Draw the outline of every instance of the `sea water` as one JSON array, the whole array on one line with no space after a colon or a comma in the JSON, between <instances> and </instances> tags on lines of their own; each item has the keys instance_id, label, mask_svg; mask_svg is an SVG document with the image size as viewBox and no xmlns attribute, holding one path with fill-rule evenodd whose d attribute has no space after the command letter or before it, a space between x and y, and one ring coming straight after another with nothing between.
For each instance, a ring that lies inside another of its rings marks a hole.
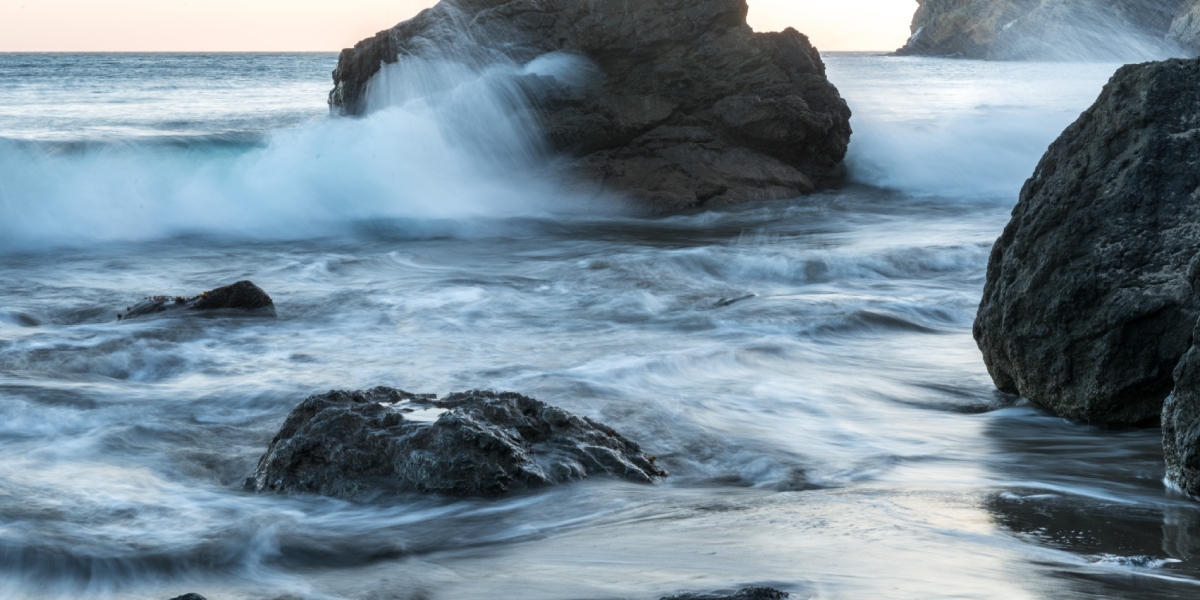
<instances>
[{"instance_id":1,"label":"sea water","mask_svg":"<svg viewBox=\"0 0 1200 600\"><path fill-rule=\"evenodd\" d=\"M811 196L651 218L628 213L620 202L578 196L537 172L549 157L511 77L527 71L565 75L583 67L553 56L535 65L477 65L407 60L373 81L368 115L358 120L330 117L325 102L335 55L0 55L0 393L0 597L18 599L165 599L191 590L222 599L655 598L671 593L769 584L804 598L1180 598L1200 594L1200 506L1164 489L1158 430L1109 431L1066 422L994 389L970 334L990 248L1045 147L1095 98L1116 64L992 63L860 54L827 54L830 76L855 111L849 186ZM365 504L315 497L250 494L241 485L290 409L308 394L380 385L436 394L479 388L518 391L604 422L636 440L672 474L654 487L598 479L489 501L412 496ZM116 313L147 294L186 295L249 278L274 296L279 319L152 319L117 323Z\"/></svg>"}]
</instances>

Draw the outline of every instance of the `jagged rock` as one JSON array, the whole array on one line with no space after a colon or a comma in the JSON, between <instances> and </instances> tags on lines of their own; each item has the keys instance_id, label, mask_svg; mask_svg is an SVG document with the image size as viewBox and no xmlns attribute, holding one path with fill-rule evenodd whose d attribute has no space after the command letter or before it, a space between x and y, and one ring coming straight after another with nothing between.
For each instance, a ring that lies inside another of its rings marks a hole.
<instances>
[{"instance_id":1,"label":"jagged rock","mask_svg":"<svg viewBox=\"0 0 1200 600\"><path fill-rule=\"evenodd\" d=\"M1200 347L1193 345L1180 361L1174 372L1174 389L1164 404L1162 414L1163 445L1167 480L1191 496L1200 497ZM1194 333L1194 341L1200 342ZM1200 334L1200 328L1195 333Z\"/></svg>"},{"instance_id":2,"label":"jagged rock","mask_svg":"<svg viewBox=\"0 0 1200 600\"><path fill-rule=\"evenodd\" d=\"M919 6L912 23L912 36L898 54L908 54L995 59L1088 59L1138 61L1183 54L1183 50L1176 41L1184 41L1186 25L1179 24L1180 34L1168 36L1177 18L1200 5L1197 0L919 0Z\"/></svg>"},{"instance_id":3,"label":"jagged rock","mask_svg":"<svg viewBox=\"0 0 1200 600\"><path fill-rule=\"evenodd\" d=\"M733 593L693 594L687 594L665 597L660 600L782 600L791 596L787 593L769 587L749 587Z\"/></svg>"},{"instance_id":4,"label":"jagged rock","mask_svg":"<svg viewBox=\"0 0 1200 600\"><path fill-rule=\"evenodd\" d=\"M439 400L386 387L357 392L335 391L307 398L290 414L246 485L256 491L313 493L339 497L357 497L390 492L425 492L459 496L499 496L515 490L580 480L592 475L608 475L642 483L651 483L667 475L638 445L599 423L518 394L475 391L451 395Z\"/></svg>"},{"instance_id":5,"label":"jagged rock","mask_svg":"<svg viewBox=\"0 0 1200 600\"><path fill-rule=\"evenodd\" d=\"M522 84L551 148L558 153L569 176L642 202L653 211L665 212L711 203L794 197L840 182L850 133L850 110L825 75L825 65L807 37L792 29L777 33L754 33L746 23L746 0L445 0L415 17L341 52L329 103L336 110L351 115L366 111L366 87L382 65L410 55L487 63L510 61L521 65L552 52L565 52L588 61L595 70L583 85L568 85L552 76L528 75Z\"/></svg>"},{"instance_id":6,"label":"jagged rock","mask_svg":"<svg viewBox=\"0 0 1200 600\"><path fill-rule=\"evenodd\" d=\"M1200 60L1174 60L1123 67L1117 72L1094 104L1054 142L1025 186L1008 226L993 248L974 332L991 376L1001 390L1018 393L1060 415L1097 424L1145 424L1159 421L1163 401L1172 388L1172 371L1189 346L1200 305L1200 121Z\"/></svg>"},{"instance_id":7,"label":"jagged rock","mask_svg":"<svg viewBox=\"0 0 1200 600\"><path fill-rule=\"evenodd\" d=\"M190 298L165 296L149 297L118 314L118 321L149 315L181 311L239 311L262 316L276 316L273 300L261 288L249 281L241 281L234 284L214 289Z\"/></svg>"}]
</instances>

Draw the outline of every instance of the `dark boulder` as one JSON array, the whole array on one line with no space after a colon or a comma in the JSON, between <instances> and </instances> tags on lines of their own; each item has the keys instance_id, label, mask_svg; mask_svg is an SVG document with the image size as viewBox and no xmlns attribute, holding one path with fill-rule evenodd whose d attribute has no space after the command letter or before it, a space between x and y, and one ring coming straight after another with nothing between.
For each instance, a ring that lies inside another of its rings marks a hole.
<instances>
[{"instance_id":1,"label":"dark boulder","mask_svg":"<svg viewBox=\"0 0 1200 600\"><path fill-rule=\"evenodd\" d=\"M194 593L189 593L170 599L173 600L206 600L206 598L198 594Z\"/></svg>"},{"instance_id":2,"label":"dark boulder","mask_svg":"<svg viewBox=\"0 0 1200 600\"><path fill-rule=\"evenodd\" d=\"M149 297L118 314L118 320L128 319L150 315L188 311L234 311L263 316L275 316L275 308L272 300L261 288L249 281L241 281L234 284L214 289L190 298L165 296Z\"/></svg>"},{"instance_id":3,"label":"dark boulder","mask_svg":"<svg viewBox=\"0 0 1200 600\"><path fill-rule=\"evenodd\" d=\"M624 194L655 211L664 212L711 203L794 197L840 182L850 134L850 110L828 79L819 53L804 35L792 29L776 33L756 33L746 24L746 0L444 0L432 8L341 53L329 102L336 111L353 115L365 112L367 84L382 66L412 55L487 64L503 60L522 65L555 51L586 59L593 69L585 84L569 84L551 75L526 75L522 87L564 172L588 186Z\"/></svg>"},{"instance_id":4,"label":"dark boulder","mask_svg":"<svg viewBox=\"0 0 1200 600\"><path fill-rule=\"evenodd\" d=\"M518 394L475 391L451 395L438 400L386 387L357 392L335 391L309 397L291 412L246 485L254 491L313 493L338 497L360 497L389 492L419 492L461 496L498 496L517 490L579 480L595 475L608 475L642 483L651 483L667 475L638 445L599 423Z\"/></svg>"},{"instance_id":5,"label":"dark boulder","mask_svg":"<svg viewBox=\"0 0 1200 600\"><path fill-rule=\"evenodd\" d=\"M1162 415L1163 448L1166 465L1166 479L1186 494L1200 498L1200 347L1193 345L1180 361L1174 373L1175 388L1164 404Z\"/></svg>"},{"instance_id":6,"label":"dark boulder","mask_svg":"<svg viewBox=\"0 0 1200 600\"><path fill-rule=\"evenodd\" d=\"M1116 73L1095 103L1054 142L1023 189L1012 218L992 252L974 333L992 378L1000 389L1024 396L1062 416L1100 424L1153 424L1159 420L1164 399L1172 388L1172 371L1192 341L1192 327L1200 310L1200 263L1195 259L1200 253L1200 60L1173 60L1124 67Z\"/></svg>"},{"instance_id":7,"label":"dark boulder","mask_svg":"<svg viewBox=\"0 0 1200 600\"><path fill-rule=\"evenodd\" d=\"M665 597L661 600L781 600L791 597L788 593L768 587L748 587L733 593L687 594Z\"/></svg>"},{"instance_id":8,"label":"dark boulder","mask_svg":"<svg viewBox=\"0 0 1200 600\"><path fill-rule=\"evenodd\" d=\"M1200 6L1200 0L918 0L919 6L911 23L912 36L898 54L907 54L993 59L1117 60L1134 61L1183 55L1193 44L1194 29L1188 15Z\"/></svg>"}]
</instances>

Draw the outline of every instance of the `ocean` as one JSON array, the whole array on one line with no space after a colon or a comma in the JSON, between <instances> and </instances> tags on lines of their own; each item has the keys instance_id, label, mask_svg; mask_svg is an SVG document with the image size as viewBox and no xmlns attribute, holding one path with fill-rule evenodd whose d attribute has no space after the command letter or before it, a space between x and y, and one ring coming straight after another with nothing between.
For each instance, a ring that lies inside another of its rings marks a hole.
<instances>
[{"instance_id":1,"label":"ocean","mask_svg":"<svg viewBox=\"0 0 1200 600\"><path fill-rule=\"evenodd\" d=\"M990 249L1045 147L1094 99L1117 64L1011 63L836 53L826 55L830 76L854 110L848 186L802 198L647 218L616 202L580 196L532 173L549 157L511 82L527 65L481 69L411 62L373 81L366 118L331 117L326 102L334 54L0 54L0 405L0 598L155 600L195 591L213 600L338 599L655 599L668 594L766 583L802 598L1184 598L1200 593L1200 505L1165 490L1158 430L1105 430L1064 421L994 389L970 334ZM289 411L309 394L381 385L436 395L471 389L514 390L602 421L642 444L672 475L654 487L597 479L490 501L409 495L366 504L318 497L254 495L241 486ZM189 295L242 279L252 279L275 298L279 319L116 319L117 313L146 295Z\"/></svg>"}]
</instances>

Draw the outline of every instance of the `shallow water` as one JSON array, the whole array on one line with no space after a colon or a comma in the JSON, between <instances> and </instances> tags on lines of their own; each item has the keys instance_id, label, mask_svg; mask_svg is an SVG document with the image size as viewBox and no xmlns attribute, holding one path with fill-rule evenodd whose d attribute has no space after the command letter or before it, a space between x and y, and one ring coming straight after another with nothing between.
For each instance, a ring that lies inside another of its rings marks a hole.
<instances>
[{"instance_id":1,"label":"shallow water","mask_svg":"<svg viewBox=\"0 0 1200 600\"><path fill-rule=\"evenodd\" d=\"M969 333L991 244L1044 147L1093 99L1115 65L985 63L847 54L829 56L830 74L856 111L850 187L805 198L653 219L624 215L617 206L567 198L513 166L540 161L537 139L514 120L471 133L512 106L503 77L522 68L431 72L439 81L392 94L368 119L348 122L323 116L331 55L175 56L171 68L111 88L112 72L159 61L147 56L0 56L0 71L44 73L0 94L0 211L5 218L0 277L0 594L3 598L165 598L193 590L213 598L656 598L670 592L771 584L803 598L1182 598L1200 593L1200 506L1165 490L1157 430L1106 431L1057 420L994 390ZM248 494L239 487L288 411L309 393L376 385L440 394L474 388L514 390L601 420L641 442L673 475L657 487L599 480L490 501L406 497L374 504ZM272 322L224 317L116 322L116 312L144 295L193 293L247 277L274 296L280 317ZM64 60L82 81L53 103L38 100L54 86ZM482 98L479 109L448 113L431 99ZM188 126L162 126L142 105L159 103ZM98 90L114 102L93 108L83 95ZM75 99L83 117L58 114ZM483 140L508 152L480 155ZM217 80L231 89L198 97Z\"/></svg>"}]
</instances>

